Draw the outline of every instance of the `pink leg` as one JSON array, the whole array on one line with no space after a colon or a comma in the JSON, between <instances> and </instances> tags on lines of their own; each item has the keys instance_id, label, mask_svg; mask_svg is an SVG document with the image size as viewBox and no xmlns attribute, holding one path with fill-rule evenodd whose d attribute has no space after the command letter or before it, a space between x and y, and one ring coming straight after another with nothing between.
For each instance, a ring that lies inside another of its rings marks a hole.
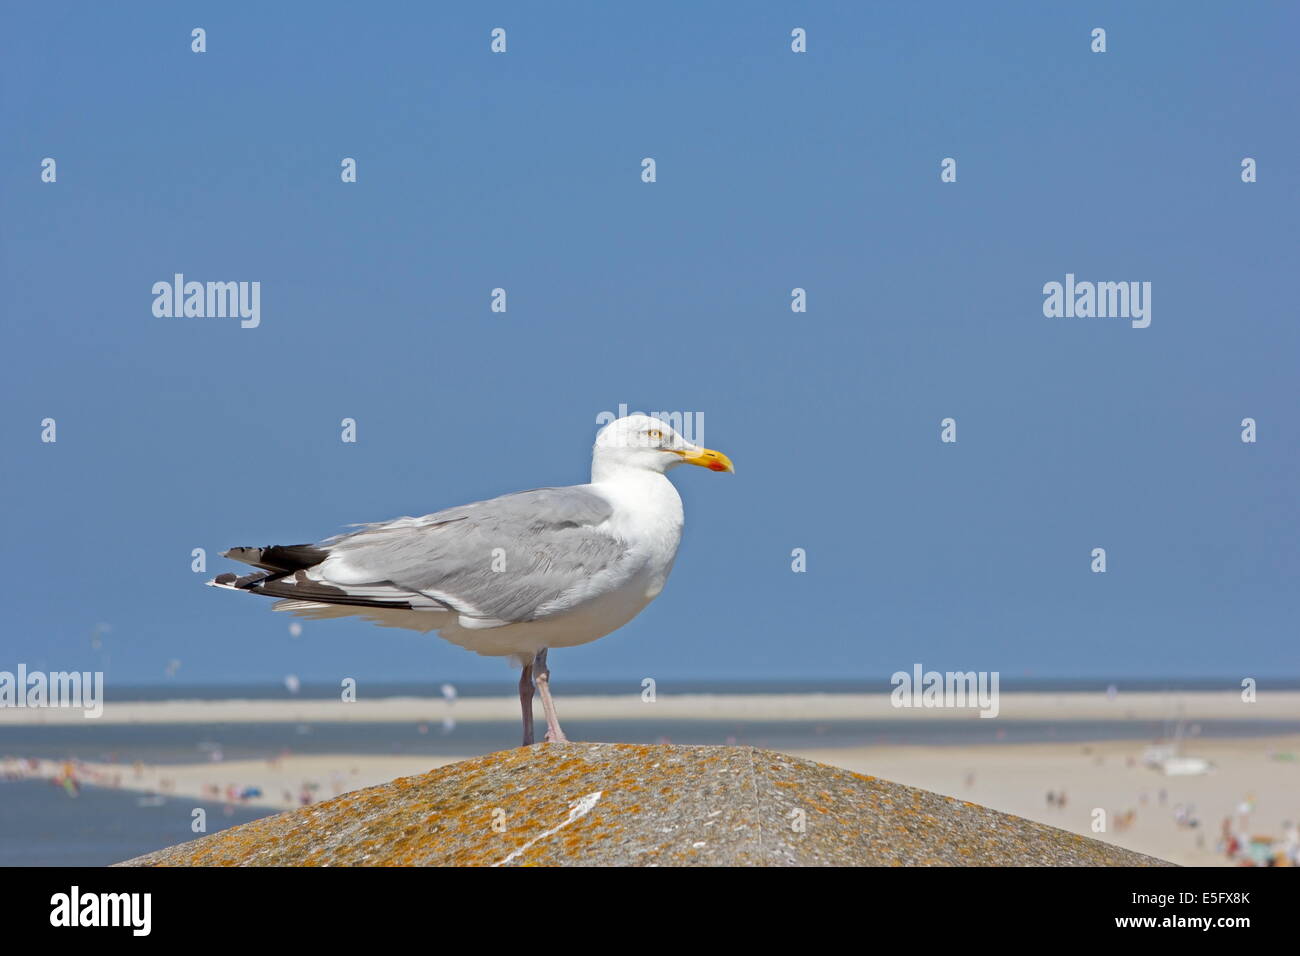
<instances>
[{"instance_id":1,"label":"pink leg","mask_svg":"<svg viewBox=\"0 0 1300 956\"><path fill-rule=\"evenodd\" d=\"M533 672L538 692L541 697L548 728L544 739L549 742L568 742L560 726L549 688L549 669L546 662L547 649L543 649L537 655L533 663Z\"/></svg>"},{"instance_id":2,"label":"pink leg","mask_svg":"<svg viewBox=\"0 0 1300 956\"><path fill-rule=\"evenodd\" d=\"M534 742L533 711L532 707L533 693L534 688L532 675L533 669L531 664L523 667L519 684L519 689L523 726L523 746L531 746Z\"/></svg>"}]
</instances>

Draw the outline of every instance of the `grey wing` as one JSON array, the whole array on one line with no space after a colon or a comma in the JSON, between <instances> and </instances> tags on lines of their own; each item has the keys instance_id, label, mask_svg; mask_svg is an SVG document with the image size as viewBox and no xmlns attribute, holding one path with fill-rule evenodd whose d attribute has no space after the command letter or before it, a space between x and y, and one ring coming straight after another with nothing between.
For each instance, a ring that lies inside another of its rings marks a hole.
<instances>
[{"instance_id":1,"label":"grey wing","mask_svg":"<svg viewBox=\"0 0 1300 956\"><path fill-rule=\"evenodd\" d=\"M603 527L613 510L608 501L586 487L536 489L426 515L362 526L360 530L328 539L313 548L324 557L309 568L253 585L250 589L292 600L390 609L455 611L482 627L535 620L563 610L599 588L601 579L615 576L627 549L624 541Z\"/></svg>"}]
</instances>

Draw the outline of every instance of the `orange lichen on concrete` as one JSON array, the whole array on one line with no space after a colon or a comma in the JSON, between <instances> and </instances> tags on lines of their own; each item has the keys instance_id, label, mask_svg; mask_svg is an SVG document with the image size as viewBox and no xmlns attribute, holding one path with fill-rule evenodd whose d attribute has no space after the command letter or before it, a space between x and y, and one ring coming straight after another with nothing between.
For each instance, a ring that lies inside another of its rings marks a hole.
<instances>
[{"instance_id":1,"label":"orange lichen on concrete","mask_svg":"<svg viewBox=\"0 0 1300 956\"><path fill-rule=\"evenodd\" d=\"M134 865L672 865L992 865L999 864L1146 865L1160 863L1103 843L953 799L772 752L749 748L614 744L546 744L485 755L240 826L130 861Z\"/></svg>"}]
</instances>

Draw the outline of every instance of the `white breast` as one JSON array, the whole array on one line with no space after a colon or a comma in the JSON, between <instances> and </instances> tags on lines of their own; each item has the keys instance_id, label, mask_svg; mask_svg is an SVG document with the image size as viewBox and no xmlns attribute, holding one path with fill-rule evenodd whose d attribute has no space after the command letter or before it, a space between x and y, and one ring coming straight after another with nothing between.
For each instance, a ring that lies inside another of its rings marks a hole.
<instances>
[{"instance_id":1,"label":"white breast","mask_svg":"<svg viewBox=\"0 0 1300 956\"><path fill-rule=\"evenodd\" d=\"M671 570L680 543L684 517L681 499L674 485L662 474L650 472L627 472L611 480L589 486L611 502L615 511L607 523L610 530L629 543L629 578L636 577L641 585L647 602L661 591Z\"/></svg>"}]
</instances>

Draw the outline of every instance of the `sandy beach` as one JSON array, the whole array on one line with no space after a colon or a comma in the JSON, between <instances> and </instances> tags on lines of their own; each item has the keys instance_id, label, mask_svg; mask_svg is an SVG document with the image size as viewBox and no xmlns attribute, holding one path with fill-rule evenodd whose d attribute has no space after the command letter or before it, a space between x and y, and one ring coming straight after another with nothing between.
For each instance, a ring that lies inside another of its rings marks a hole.
<instances>
[{"instance_id":1,"label":"sandy beach","mask_svg":"<svg viewBox=\"0 0 1300 956\"><path fill-rule=\"evenodd\" d=\"M12 758L0 760L0 777L62 781L70 772L80 784L111 787L150 794L281 810L332 798L343 793L383 783L400 776L418 774L462 758L337 754L282 757L270 760L239 760L177 764L119 764L79 761L73 765L66 761ZM256 795L243 796L249 790L261 791Z\"/></svg>"},{"instance_id":2,"label":"sandy beach","mask_svg":"<svg viewBox=\"0 0 1300 956\"><path fill-rule=\"evenodd\" d=\"M1300 736L1198 741L1185 750L1214 763L1213 773L1197 776L1166 776L1140 762L1142 747L1123 741L1063 745L1035 744L961 748L929 747L891 747L800 751L799 756L977 803L1187 866L1216 866L1228 863L1216 850L1222 822L1250 799L1249 833L1281 838L1284 822L1300 820ZM1198 826L1178 826L1174 814L1179 804L1189 809ZM1106 832L1093 831L1094 810L1105 810ZM1065 806L1048 806L1047 792L1066 794ZM1120 818L1131 811L1133 816L1126 826Z\"/></svg>"},{"instance_id":3,"label":"sandy beach","mask_svg":"<svg viewBox=\"0 0 1300 956\"><path fill-rule=\"evenodd\" d=\"M995 726L998 721L1015 720L1300 720L1300 691L1261 691L1256 702L1245 703L1238 692L1126 693L1109 700L1103 693L1000 693L997 717L983 718L976 708L893 707L888 694L661 694L652 702L643 701L638 691L619 696L557 696L565 720L643 720L649 715L668 720L785 721L818 721L838 719L981 720ZM470 697L453 700L396 697L367 699L363 694L357 701L311 699L259 700L184 700L106 703L101 717L88 719L80 710L65 708L6 708L0 711L0 724L135 723L205 723L371 721L382 722L439 720L450 715L458 722L502 721L518 718L517 696Z\"/></svg>"}]
</instances>

